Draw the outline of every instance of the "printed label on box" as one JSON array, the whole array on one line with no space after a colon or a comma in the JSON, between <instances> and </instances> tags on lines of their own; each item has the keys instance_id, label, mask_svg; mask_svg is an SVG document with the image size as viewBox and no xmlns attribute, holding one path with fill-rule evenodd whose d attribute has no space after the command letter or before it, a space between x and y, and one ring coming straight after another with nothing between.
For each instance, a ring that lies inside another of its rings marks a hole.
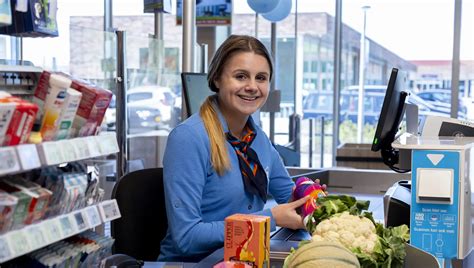
<instances>
[{"instance_id":1,"label":"printed label on box","mask_svg":"<svg viewBox=\"0 0 474 268\"><path fill-rule=\"evenodd\" d=\"M4 148L0 148L0 175L7 174L13 172L19 171L20 169L20 165L14 147L2 147Z\"/></svg>"},{"instance_id":2,"label":"printed label on box","mask_svg":"<svg viewBox=\"0 0 474 268\"><path fill-rule=\"evenodd\" d=\"M12 254L12 253L6 238L5 236L0 236L0 263L11 258Z\"/></svg>"},{"instance_id":3,"label":"printed label on box","mask_svg":"<svg viewBox=\"0 0 474 268\"><path fill-rule=\"evenodd\" d=\"M42 228L41 224L36 224L24 229L27 234L30 244L33 250L34 249L39 248L47 244L46 241L45 235Z\"/></svg>"},{"instance_id":4,"label":"printed label on box","mask_svg":"<svg viewBox=\"0 0 474 268\"><path fill-rule=\"evenodd\" d=\"M37 168L41 166L40 160L38 154L36 147L34 144L23 144L25 145L20 145L16 146L16 147L21 164L22 171L23 170L29 170Z\"/></svg>"},{"instance_id":5,"label":"printed label on box","mask_svg":"<svg viewBox=\"0 0 474 268\"><path fill-rule=\"evenodd\" d=\"M105 222L113 220L121 217L120 211L118 207L118 205L115 199L111 200L108 200L103 202L98 205L99 211L101 215L103 222Z\"/></svg>"},{"instance_id":6,"label":"printed label on box","mask_svg":"<svg viewBox=\"0 0 474 268\"><path fill-rule=\"evenodd\" d=\"M100 225L101 223L101 219L98 211L96 206L92 206L85 209L85 210L89 224L90 227L94 227Z\"/></svg>"},{"instance_id":7,"label":"printed label on box","mask_svg":"<svg viewBox=\"0 0 474 268\"><path fill-rule=\"evenodd\" d=\"M17 231L15 231L8 234L8 238L10 241L9 245L10 244L14 253L14 255L21 255L29 251L30 251L30 247L26 234L21 230Z\"/></svg>"}]
</instances>

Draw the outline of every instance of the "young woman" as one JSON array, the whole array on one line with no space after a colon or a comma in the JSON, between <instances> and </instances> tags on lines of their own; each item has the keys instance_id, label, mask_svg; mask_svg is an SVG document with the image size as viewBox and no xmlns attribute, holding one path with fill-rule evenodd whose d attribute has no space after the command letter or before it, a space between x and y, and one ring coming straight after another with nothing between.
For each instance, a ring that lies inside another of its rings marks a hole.
<instances>
[{"instance_id":1,"label":"young woman","mask_svg":"<svg viewBox=\"0 0 474 268\"><path fill-rule=\"evenodd\" d=\"M306 202L306 198L289 203L294 185L287 172L277 152L261 128L253 122L251 115L264 105L269 93L269 87L273 74L273 68L270 55L262 43L253 37L232 35L222 44L214 56L209 67L208 82L211 89L215 94L207 98L201 107L199 113L192 116L174 129L169 136L164 158L164 181L168 228L167 234L161 243L159 261L198 261L224 245L224 219L235 213L260 214L271 217L272 231L276 225L293 229L304 228L301 216L294 210ZM263 208L270 195L280 204L270 209Z\"/></svg>"}]
</instances>

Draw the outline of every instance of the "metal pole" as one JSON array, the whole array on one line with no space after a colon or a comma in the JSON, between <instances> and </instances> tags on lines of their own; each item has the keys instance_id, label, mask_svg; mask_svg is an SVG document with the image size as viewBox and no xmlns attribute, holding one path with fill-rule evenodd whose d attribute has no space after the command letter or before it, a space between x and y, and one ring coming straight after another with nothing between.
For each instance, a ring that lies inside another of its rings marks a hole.
<instances>
[{"instance_id":1,"label":"metal pole","mask_svg":"<svg viewBox=\"0 0 474 268\"><path fill-rule=\"evenodd\" d=\"M325 116L321 117L321 146L320 151L321 149L320 162L320 167L323 168L324 166L324 148L325 130L325 121L324 117Z\"/></svg>"},{"instance_id":2,"label":"metal pole","mask_svg":"<svg viewBox=\"0 0 474 268\"><path fill-rule=\"evenodd\" d=\"M357 127L357 142L362 144L362 131L364 123L364 93L365 73L366 45L365 47L366 17L366 12L371 7L367 6L362 7L364 13L363 18L363 29L361 34L360 45L359 68L359 85L358 104Z\"/></svg>"},{"instance_id":3,"label":"metal pole","mask_svg":"<svg viewBox=\"0 0 474 268\"><path fill-rule=\"evenodd\" d=\"M255 13L255 38L258 38L258 31L259 17L258 13Z\"/></svg>"},{"instance_id":4,"label":"metal pole","mask_svg":"<svg viewBox=\"0 0 474 268\"><path fill-rule=\"evenodd\" d=\"M333 122L332 157L332 166L335 166L335 155L337 150L339 135L339 115L340 111L339 107L340 89L341 58L342 38L342 0L336 0L336 8L335 25L334 48L334 60L333 93Z\"/></svg>"},{"instance_id":5,"label":"metal pole","mask_svg":"<svg viewBox=\"0 0 474 268\"><path fill-rule=\"evenodd\" d=\"M203 73L207 73L208 71L208 44L203 44L205 43L201 44L200 45L201 53L201 57L200 72Z\"/></svg>"},{"instance_id":6,"label":"metal pole","mask_svg":"<svg viewBox=\"0 0 474 268\"><path fill-rule=\"evenodd\" d=\"M106 32L111 31L111 30L113 27L113 21L112 4L112 0L104 0L104 31Z\"/></svg>"},{"instance_id":7,"label":"metal pole","mask_svg":"<svg viewBox=\"0 0 474 268\"><path fill-rule=\"evenodd\" d=\"M161 12L155 11L154 16L154 38L159 40L163 40L164 33L163 32L163 13Z\"/></svg>"},{"instance_id":8,"label":"metal pole","mask_svg":"<svg viewBox=\"0 0 474 268\"><path fill-rule=\"evenodd\" d=\"M126 49L125 45L126 31L116 31L117 39L117 71L116 86L117 84L116 93L116 134L119 147L119 152L117 155L117 178L121 178L126 173L127 167L128 154L127 133L128 128L127 117L127 106L126 97L127 85L126 62Z\"/></svg>"},{"instance_id":9,"label":"metal pole","mask_svg":"<svg viewBox=\"0 0 474 268\"><path fill-rule=\"evenodd\" d=\"M194 48L196 41L196 33L195 29L196 25L195 14L195 1L186 0L182 1L183 7L183 34L182 43L183 51L182 72L194 72L195 61L194 63L195 57Z\"/></svg>"},{"instance_id":10,"label":"metal pole","mask_svg":"<svg viewBox=\"0 0 474 268\"><path fill-rule=\"evenodd\" d=\"M309 121L309 153L308 151L309 159L309 165L310 169L312 167L313 149L313 130L314 120L315 119L311 118L307 121Z\"/></svg>"},{"instance_id":11,"label":"metal pole","mask_svg":"<svg viewBox=\"0 0 474 268\"><path fill-rule=\"evenodd\" d=\"M451 118L458 118L459 90L460 66L460 50L461 28L462 2L462 0L455 0L454 21L454 28L453 47L452 70L452 75L451 92L452 90L451 99ZM465 87L465 91L467 91L467 87Z\"/></svg>"},{"instance_id":12,"label":"metal pole","mask_svg":"<svg viewBox=\"0 0 474 268\"><path fill-rule=\"evenodd\" d=\"M272 21L271 26L271 48L272 58L274 63L273 78L271 82L271 86L270 91L272 91L276 90L276 82L277 74L276 76L277 62L277 40L276 36L277 34L276 23ZM275 115L274 111L269 113L270 117L269 136L271 142L273 143L275 138Z\"/></svg>"}]
</instances>

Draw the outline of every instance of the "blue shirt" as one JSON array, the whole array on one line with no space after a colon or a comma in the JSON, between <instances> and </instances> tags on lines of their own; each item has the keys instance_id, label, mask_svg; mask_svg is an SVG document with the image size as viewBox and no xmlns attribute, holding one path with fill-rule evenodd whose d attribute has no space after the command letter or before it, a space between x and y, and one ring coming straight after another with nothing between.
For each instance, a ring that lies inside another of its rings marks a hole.
<instances>
[{"instance_id":1,"label":"blue shirt","mask_svg":"<svg viewBox=\"0 0 474 268\"><path fill-rule=\"evenodd\" d=\"M226 142L231 165L231 169L222 176L218 175L211 164L210 142L202 120L199 114L195 114L172 130L169 136L163 162L164 166L164 183L166 210L168 219L168 228L166 236L161 242L159 261L198 261L224 245L224 219L232 214L240 213L266 215L271 217L271 228L275 231L275 222L269 208L264 210L264 203L259 196L245 192L238 160L236 153L230 144ZM249 122L254 128L257 134L251 146L256 152L268 178L268 190L278 204L289 202L294 184L290 178L277 152L261 128L255 125L253 119L249 116ZM222 114L217 112L225 133L229 130Z\"/></svg>"}]
</instances>

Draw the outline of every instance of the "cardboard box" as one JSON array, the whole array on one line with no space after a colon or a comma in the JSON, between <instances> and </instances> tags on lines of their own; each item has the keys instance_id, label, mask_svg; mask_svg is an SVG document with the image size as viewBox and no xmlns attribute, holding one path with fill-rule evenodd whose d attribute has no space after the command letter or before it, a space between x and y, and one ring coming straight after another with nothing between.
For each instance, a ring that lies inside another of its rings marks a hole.
<instances>
[{"instance_id":1,"label":"cardboard box","mask_svg":"<svg viewBox=\"0 0 474 268\"><path fill-rule=\"evenodd\" d=\"M38 109L38 107L34 104L15 97L8 97L4 98L0 98L0 103L5 104L12 103L15 107L9 124L7 130L3 133L4 135L1 145L8 146L21 144L27 141L31 132L33 125Z\"/></svg>"},{"instance_id":2,"label":"cardboard box","mask_svg":"<svg viewBox=\"0 0 474 268\"><path fill-rule=\"evenodd\" d=\"M225 229L224 260L227 261L239 261L250 265L250 266L259 268L266 267L270 267L269 259L270 253L270 217L250 214L235 214L225 218Z\"/></svg>"},{"instance_id":3,"label":"cardboard box","mask_svg":"<svg viewBox=\"0 0 474 268\"><path fill-rule=\"evenodd\" d=\"M74 79L71 87L83 94L72 126L71 132L74 137L97 135L99 131L106 111L112 98L112 93L108 90L97 87Z\"/></svg>"}]
</instances>

